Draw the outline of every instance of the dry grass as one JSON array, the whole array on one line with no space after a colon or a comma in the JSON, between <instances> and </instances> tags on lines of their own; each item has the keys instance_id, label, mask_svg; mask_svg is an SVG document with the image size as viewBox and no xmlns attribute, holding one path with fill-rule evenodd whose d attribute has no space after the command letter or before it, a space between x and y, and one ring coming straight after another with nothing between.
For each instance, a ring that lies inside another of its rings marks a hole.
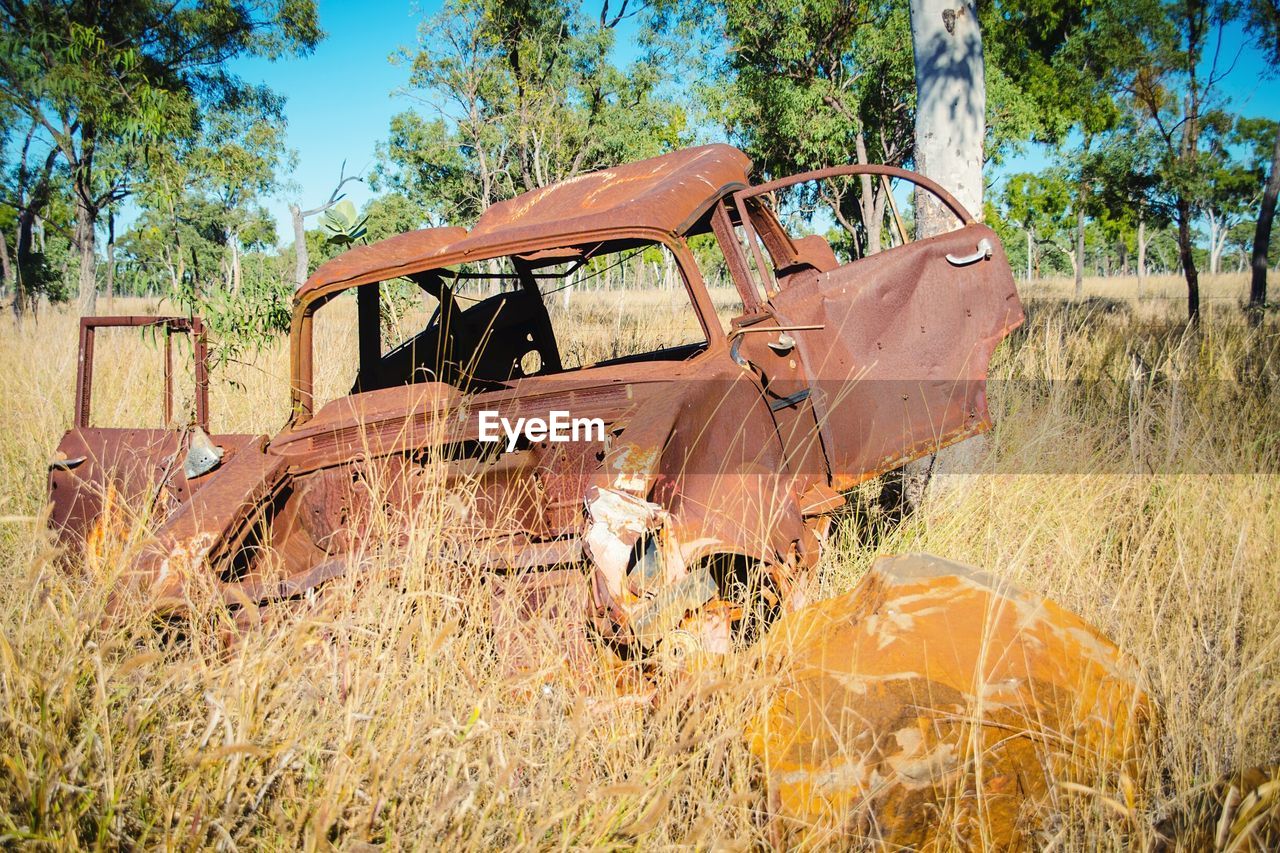
<instances>
[{"instance_id":1,"label":"dry grass","mask_svg":"<svg viewBox=\"0 0 1280 853\"><path fill-rule=\"evenodd\" d=\"M1118 300L1128 303L1143 316L1160 317L1170 314L1178 316L1185 312L1186 284L1181 274L1148 275L1144 284L1142 299L1138 299L1137 279L1133 276L1085 276L1082 283L1083 295L1086 300ZM1209 274L1202 272L1199 277L1202 305L1205 310L1233 307L1243 303L1248 294L1248 279L1246 274L1232 273ZM1066 277L1054 277L1019 283L1019 289L1024 298L1032 300L1039 298L1071 298L1074 293L1074 279Z\"/></svg>"},{"instance_id":2,"label":"dry grass","mask_svg":"<svg viewBox=\"0 0 1280 853\"><path fill-rule=\"evenodd\" d=\"M218 639L226 616L211 605L162 633L142 617L104 623L104 590L137 545L137 531L105 544L74 569L60 565L41 526L45 460L70 420L75 338L73 316L54 312L23 328L0 324L0 761L0 839L42 839L54 846L355 847L359 842L458 847L740 847L767 844L770 837L758 773L742 737L743 722L770 697L749 656L714 663L692 677L665 680L650 704L612 688L635 676L602 653L590 661L586 693L572 688L559 645L545 641L533 671L513 676L499 664L482 595L443 554L449 523L428 501L406 549L368 546L379 571L359 590L341 586L273 630L253 633L231 654ZM1177 301L1066 306L1046 298L1070 284L1032 285L1029 324L996 357L992 403L999 426L989 442L985 469L897 525L868 510L849 520L819 579L825 593L848 589L879 553L921 550L976 564L1048 595L1095 623L1135 657L1165 720L1142 760L1132 807L1112 779L1099 778L1089 792L1062 793L1039 841L1073 849L1119 849L1151 843L1162 820L1213 826L1219 808L1204 794L1223 774L1280 761L1280 407L1280 329L1248 331L1228 301L1215 301L1198 336L1183 333ZM217 429L274 431L285 406L282 348L218 381L212 394ZM120 341L96 406L119 422L155 420L157 372L140 337ZM1220 277L1217 292L1242 292L1241 278ZM652 311L621 319L643 333Z\"/></svg>"}]
</instances>

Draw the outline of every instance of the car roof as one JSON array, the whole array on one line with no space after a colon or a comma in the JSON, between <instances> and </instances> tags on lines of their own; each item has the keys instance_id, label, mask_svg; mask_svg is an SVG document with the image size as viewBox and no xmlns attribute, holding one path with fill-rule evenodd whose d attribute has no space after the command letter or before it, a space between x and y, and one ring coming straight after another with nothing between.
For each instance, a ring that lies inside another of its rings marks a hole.
<instances>
[{"instance_id":1,"label":"car roof","mask_svg":"<svg viewBox=\"0 0 1280 853\"><path fill-rule=\"evenodd\" d=\"M665 155L585 174L489 206L470 231L455 227L426 229L405 233L365 246L359 246L320 266L295 294L295 303L309 302L320 296L360 284L391 279L470 258L494 257L506 253L502 250L560 242L570 246L576 238L604 238L647 230L678 236L693 226L717 198L748 185L751 160L733 146L717 144L686 149Z\"/></svg>"}]
</instances>

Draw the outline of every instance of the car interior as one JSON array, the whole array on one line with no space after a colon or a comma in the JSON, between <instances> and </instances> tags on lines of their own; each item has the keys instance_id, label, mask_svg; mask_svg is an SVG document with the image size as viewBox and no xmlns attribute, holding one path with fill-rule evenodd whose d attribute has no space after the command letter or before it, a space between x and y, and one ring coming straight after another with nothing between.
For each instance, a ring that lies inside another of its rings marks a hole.
<instances>
[{"instance_id":1,"label":"car interior","mask_svg":"<svg viewBox=\"0 0 1280 853\"><path fill-rule=\"evenodd\" d=\"M357 299L363 302L359 320L360 364L351 392L355 393L436 380L470 392L490 390L515 380L638 361L684 361L706 347L705 333L698 340L641 352L627 352L589 363L566 365L553 321L549 297L570 287L584 288L587 282L656 244L642 241L615 241L505 257L497 264L469 264L457 269L435 269L407 277L437 304L424 328L383 352L383 295L377 284L358 287ZM686 314L692 316L693 306L683 285L673 299L683 300ZM486 286L499 291L484 297L475 293ZM567 316L560 324L562 334L570 328ZM614 290L619 300L626 292Z\"/></svg>"},{"instance_id":2,"label":"car interior","mask_svg":"<svg viewBox=\"0 0 1280 853\"><path fill-rule=\"evenodd\" d=\"M549 249L425 271L408 276L432 312L426 323L398 336L386 332L388 283L359 286L357 290L359 358L350 394L426 382L441 382L467 392L489 391L520 379L635 362L687 360L706 348L706 333L673 335L663 340L619 340L594 352L582 352L574 340L583 334L581 315L562 310L555 295L576 288L580 294L599 286L604 274L624 264L645 267L646 253L670 252L660 244L636 239L606 241ZM821 236L790 237L764 200L751 200L751 215L776 282L784 287L792 276L827 272L839 264L831 248ZM696 314L679 272L667 280L673 320L687 320ZM608 284L593 295L608 294L618 302L634 298L634 292ZM685 235L691 238L712 232L710 209ZM721 201L741 236L737 214L732 205ZM654 311L653 324L663 323L660 311ZM625 306L616 306L619 325Z\"/></svg>"}]
</instances>

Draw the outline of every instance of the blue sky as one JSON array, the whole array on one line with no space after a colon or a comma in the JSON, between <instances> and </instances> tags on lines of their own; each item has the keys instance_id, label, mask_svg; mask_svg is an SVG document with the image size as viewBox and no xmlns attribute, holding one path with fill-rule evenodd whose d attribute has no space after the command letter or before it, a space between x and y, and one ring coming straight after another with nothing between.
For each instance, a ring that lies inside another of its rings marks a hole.
<instances>
[{"instance_id":1,"label":"blue sky","mask_svg":"<svg viewBox=\"0 0 1280 853\"><path fill-rule=\"evenodd\" d=\"M367 173L373 162L375 143L386 136L391 115L411 107L412 101L395 93L408 83L408 67L391 63L390 57L401 48L416 48L419 23L438 11L440 2L319 0L321 24L328 35L311 56L272 63L260 60L236 62L233 69L248 81L264 82L287 97L288 143L299 157L287 187L267 204L277 221L280 243L292 242L286 205L293 198L310 207L322 202L333 189L344 159L348 173ZM1251 116L1280 117L1280 79L1264 80L1265 63L1255 51L1244 49L1244 34L1234 26L1224 34L1223 57L1240 56L1221 88L1236 110ZM1041 169L1047 161L1046 151L1030 150L1008 158L999 173ZM344 188L358 207L372 195L366 186L352 182ZM629 54L626 44L619 44L619 54Z\"/></svg>"},{"instance_id":2,"label":"blue sky","mask_svg":"<svg viewBox=\"0 0 1280 853\"><path fill-rule=\"evenodd\" d=\"M439 3L426 4L396 0L353 2L346 0L320 0L320 22L327 35L310 57L272 62L257 60L236 62L232 68L247 81L263 82L287 98L288 144L297 154L297 165L286 188L267 204L276 219L281 243L291 242L287 207L290 200L299 200L305 208L323 203L337 182L344 159L347 174L367 173L373 162L375 142L386 137L391 116L409 106L408 99L393 94L408 82L408 68L389 61L396 50L417 46L419 22L438 11ZM365 185L352 182L343 189L358 207L372 195Z\"/></svg>"}]
</instances>

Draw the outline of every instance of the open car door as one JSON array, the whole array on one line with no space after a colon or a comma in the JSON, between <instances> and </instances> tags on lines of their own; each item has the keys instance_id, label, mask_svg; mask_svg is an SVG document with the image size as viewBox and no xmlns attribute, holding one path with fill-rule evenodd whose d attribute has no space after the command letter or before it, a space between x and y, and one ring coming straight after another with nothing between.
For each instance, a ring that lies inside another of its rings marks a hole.
<instances>
[{"instance_id":1,"label":"open car door","mask_svg":"<svg viewBox=\"0 0 1280 853\"><path fill-rule=\"evenodd\" d=\"M808 383L810 402L833 487L844 489L990 427L986 394L987 369L995 347L1024 317L1008 261L995 231L979 223L943 189L922 176L892 167L867 165L819 170L749 188L733 195L758 270L773 268L777 285L762 307L779 329L786 329ZM759 197L805 182L865 173L903 178L935 194L962 222L959 230L901 245L840 266L822 238L791 239ZM773 263L765 264L762 242Z\"/></svg>"},{"instance_id":2,"label":"open car door","mask_svg":"<svg viewBox=\"0 0 1280 853\"><path fill-rule=\"evenodd\" d=\"M82 317L80 329L74 424L61 440L49 466L49 492L52 505L50 522L62 537L72 541L88 536L108 505L135 510L145 507L167 510L186 499L199 484L199 476L211 470L249 436L207 436L208 422L206 351L204 332L200 318L140 316ZM95 334L99 328L153 328L163 337L164 379L164 422L159 428L115 428L96 426L91 421ZM195 382L195 423L185 427L175 422L173 378L174 359L171 342L174 334L191 335ZM187 474L194 459L196 469Z\"/></svg>"}]
</instances>

